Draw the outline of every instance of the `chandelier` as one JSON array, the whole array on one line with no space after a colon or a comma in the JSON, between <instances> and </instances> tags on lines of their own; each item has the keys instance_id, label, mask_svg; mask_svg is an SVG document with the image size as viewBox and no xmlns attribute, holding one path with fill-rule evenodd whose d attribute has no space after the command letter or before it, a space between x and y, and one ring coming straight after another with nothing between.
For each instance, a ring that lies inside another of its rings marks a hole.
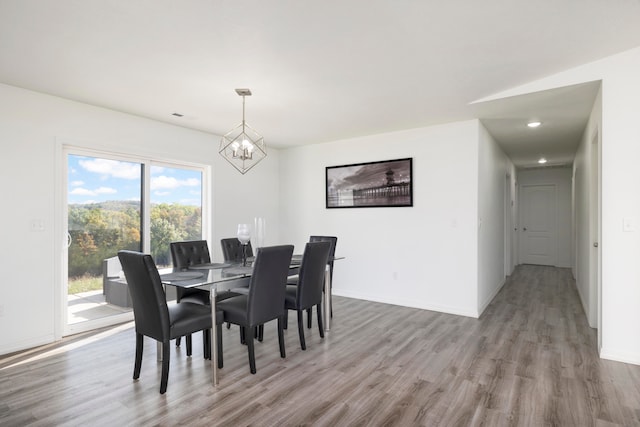
<instances>
[{"instance_id":1,"label":"chandelier","mask_svg":"<svg viewBox=\"0 0 640 427\"><path fill-rule=\"evenodd\" d=\"M242 122L223 136L220 143L219 153L233 166L241 173L244 174L267 156L266 149L263 137L247 124L245 120L245 97L253 95L249 89L236 89L236 93L242 97Z\"/></svg>"}]
</instances>

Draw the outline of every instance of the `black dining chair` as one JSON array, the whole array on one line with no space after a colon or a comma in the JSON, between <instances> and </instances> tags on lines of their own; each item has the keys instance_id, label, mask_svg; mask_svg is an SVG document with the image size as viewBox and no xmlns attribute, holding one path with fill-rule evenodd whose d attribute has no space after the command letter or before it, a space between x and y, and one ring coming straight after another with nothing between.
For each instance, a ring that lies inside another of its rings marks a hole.
<instances>
[{"instance_id":1,"label":"black dining chair","mask_svg":"<svg viewBox=\"0 0 640 427\"><path fill-rule=\"evenodd\" d=\"M162 368L160 388L160 393L164 394L167 388L169 368L170 350L169 341L178 337L201 331L205 331L205 356L210 358L211 354L210 336L209 331L212 326L211 308L204 305L188 302L183 302L167 305L165 292L155 263L150 255L131 251L119 251L118 255L129 287L133 307L136 338L136 349L133 379L138 379L140 374L143 349L143 339L146 335L162 344ZM218 367L222 368L222 334L221 325L223 321L223 315L222 311L216 311L216 318L218 357Z\"/></svg>"},{"instance_id":2,"label":"black dining chair","mask_svg":"<svg viewBox=\"0 0 640 427\"><path fill-rule=\"evenodd\" d=\"M329 262L328 260L330 283L331 289L333 285L333 269L335 253L337 242L337 237L333 236L329 236L311 235L308 242L320 242L325 241L330 242L331 246L329 254ZM298 277L292 277L288 279L288 285L296 285L298 281ZM311 313L308 309L308 313L307 320L309 330L312 326L312 320ZM333 317L332 303L332 299L329 300L330 306L324 308L329 310L330 316Z\"/></svg>"},{"instance_id":3,"label":"black dining chair","mask_svg":"<svg viewBox=\"0 0 640 427\"><path fill-rule=\"evenodd\" d=\"M221 238L221 244L224 260L226 262L230 262L237 263L242 261L243 257L243 246L237 238ZM250 240L244 249L246 250L246 258L254 256Z\"/></svg>"},{"instance_id":4,"label":"black dining chair","mask_svg":"<svg viewBox=\"0 0 640 427\"><path fill-rule=\"evenodd\" d=\"M243 329L248 351L250 370L252 374L256 373L254 342L255 328L277 318L278 324L278 335L281 358L286 357L284 342L283 322L285 313L285 294L286 282L293 251L293 245L284 245L259 248L253 267L253 272L250 278L248 294L230 298L218 303L216 307L224 312L224 321L239 325Z\"/></svg>"},{"instance_id":5,"label":"black dining chair","mask_svg":"<svg viewBox=\"0 0 640 427\"><path fill-rule=\"evenodd\" d=\"M185 270L192 266L211 263L211 257L206 240L195 240L191 241L170 242L170 250L174 269ZM209 304L209 292L205 290L192 288L185 288L177 287L176 292L177 297L176 301L194 302L201 304Z\"/></svg>"},{"instance_id":6,"label":"black dining chair","mask_svg":"<svg viewBox=\"0 0 640 427\"><path fill-rule=\"evenodd\" d=\"M211 263L211 258L206 239L188 241L170 242L170 250L174 269L185 270L193 266ZM176 287L176 302L191 302L206 305L210 305L210 298L209 291L195 288L188 288ZM229 291L224 291L217 294L217 302L240 294ZM187 335L187 354L191 356L191 337ZM176 338L176 346L180 346L181 337Z\"/></svg>"},{"instance_id":7,"label":"black dining chair","mask_svg":"<svg viewBox=\"0 0 640 427\"><path fill-rule=\"evenodd\" d=\"M300 343L302 350L306 350L303 320L303 313L305 309L310 317L312 308L316 306L320 338L324 338L324 328L322 318L322 305L324 281L325 272L331 247L331 243L327 241L321 241L319 242L310 242L306 244L298 276L298 283L295 285L287 285L285 295L285 307L287 310L296 310L297 314L298 328Z\"/></svg>"}]
</instances>

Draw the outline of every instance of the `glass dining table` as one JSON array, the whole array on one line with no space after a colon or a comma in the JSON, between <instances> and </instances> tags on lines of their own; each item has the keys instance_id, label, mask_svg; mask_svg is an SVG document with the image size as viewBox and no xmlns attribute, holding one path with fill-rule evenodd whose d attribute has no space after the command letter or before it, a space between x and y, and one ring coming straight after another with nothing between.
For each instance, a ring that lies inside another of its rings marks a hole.
<instances>
[{"instance_id":1,"label":"glass dining table","mask_svg":"<svg viewBox=\"0 0 640 427\"><path fill-rule=\"evenodd\" d=\"M180 270L174 269L172 272L160 275L163 284L185 288L195 288L204 289L209 291L213 319L217 318L215 312L217 292L231 290L240 291L244 288L248 289L252 271L252 258L248 258L246 266L241 263L212 263L193 266L186 270ZM329 332L331 327L330 305L331 299L331 278L329 264L325 270L323 312L324 331ZM211 357L212 385L217 386L219 382L218 371L217 330L214 325L211 329ZM293 255L290 266L289 275L297 275L303 255ZM341 257L334 257L330 261L341 259Z\"/></svg>"}]
</instances>

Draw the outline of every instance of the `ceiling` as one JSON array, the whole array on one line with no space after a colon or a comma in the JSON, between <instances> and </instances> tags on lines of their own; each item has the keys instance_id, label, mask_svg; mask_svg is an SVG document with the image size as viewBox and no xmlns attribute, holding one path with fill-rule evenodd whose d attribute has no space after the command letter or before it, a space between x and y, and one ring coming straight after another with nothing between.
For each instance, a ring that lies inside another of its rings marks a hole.
<instances>
[{"instance_id":1,"label":"ceiling","mask_svg":"<svg viewBox=\"0 0 640 427\"><path fill-rule=\"evenodd\" d=\"M546 159L545 167L571 165L601 85L600 81L585 83L517 96L499 99L474 105L476 114L487 130L501 146L503 150L517 167L541 167L537 160ZM527 124L535 121L541 122L540 126L530 129Z\"/></svg>"},{"instance_id":2,"label":"ceiling","mask_svg":"<svg viewBox=\"0 0 640 427\"><path fill-rule=\"evenodd\" d=\"M640 46L640 0L527 1L517 0L454 0L446 2L431 0L270 1L174 0L0 0L0 82L220 135L241 122L242 103L234 89L250 88L254 95L246 100L247 122L264 135L267 146L282 147L310 144L475 118L479 118L519 166L527 166L538 155L546 155L551 164L570 161L598 90L596 83L478 104L474 101L587 62ZM536 115L546 122L532 134L521 123Z\"/></svg>"}]
</instances>

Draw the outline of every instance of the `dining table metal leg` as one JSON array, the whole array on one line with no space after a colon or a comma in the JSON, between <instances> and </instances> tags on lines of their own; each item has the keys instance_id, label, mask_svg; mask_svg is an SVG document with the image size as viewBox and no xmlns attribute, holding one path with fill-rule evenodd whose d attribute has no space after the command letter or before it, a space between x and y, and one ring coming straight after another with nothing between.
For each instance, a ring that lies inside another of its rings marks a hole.
<instances>
[{"instance_id":1,"label":"dining table metal leg","mask_svg":"<svg viewBox=\"0 0 640 427\"><path fill-rule=\"evenodd\" d=\"M326 332L329 332L331 328L331 281L330 268L328 264L325 269L324 290L324 305L323 309L324 323L324 328Z\"/></svg>"},{"instance_id":2,"label":"dining table metal leg","mask_svg":"<svg viewBox=\"0 0 640 427\"><path fill-rule=\"evenodd\" d=\"M217 294L215 286L212 286L210 290L210 302L212 319L211 338L210 342L211 348L211 360L212 380L212 384L217 387L218 383L218 345L217 336L216 313L216 300Z\"/></svg>"}]
</instances>

